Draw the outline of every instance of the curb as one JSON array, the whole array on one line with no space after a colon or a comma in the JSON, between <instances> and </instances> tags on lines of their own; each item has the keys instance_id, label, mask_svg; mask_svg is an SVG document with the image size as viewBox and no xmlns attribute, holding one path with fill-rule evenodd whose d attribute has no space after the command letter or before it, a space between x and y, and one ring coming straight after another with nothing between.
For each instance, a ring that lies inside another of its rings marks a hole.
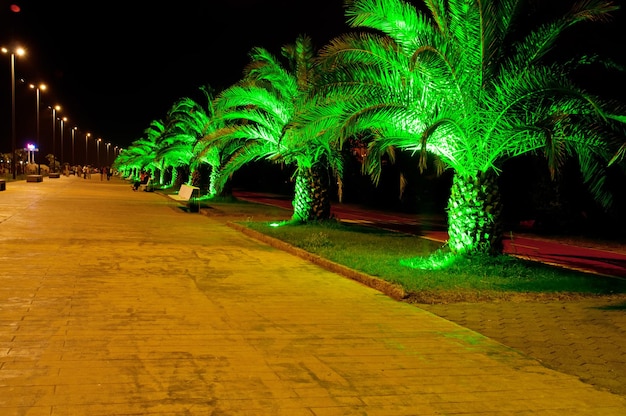
<instances>
[{"instance_id":1,"label":"curb","mask_svg":"<svg viewBox=\"0 0 626 416\"><path fill-rule=\"evenodd\" d=\"M248 236L268 244L274 247L290 253L313 263L325 269L356 281L364 285L374 289L398 301L408 298L408 294L401 287L367 274L359 272L342 265L333 262L299 248L293 246L281 240L277 239L230 221L225 223L230 227L247 235Z\"/></svg>"}]
</instances>

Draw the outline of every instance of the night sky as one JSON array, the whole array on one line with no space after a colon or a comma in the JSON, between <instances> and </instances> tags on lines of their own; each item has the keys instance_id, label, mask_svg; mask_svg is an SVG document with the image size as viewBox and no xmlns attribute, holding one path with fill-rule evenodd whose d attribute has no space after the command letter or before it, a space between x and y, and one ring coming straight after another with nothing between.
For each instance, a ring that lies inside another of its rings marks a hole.
<instances>
[{"instance_id":1,"label":"night sky","mask_svg":"<svg viewBox=\"0 0 626 416\"><path fill-rule=\"evenodd\" d=\"M316 46L321 46L331 38L347 30L342 0L319 0L311 2L288 0L254 0L150 2L142 9L136 2L89 1L0 1L0 45L13 38L28 49L28 56L16 58L16 76L29 83L44 82L51 88L41 95L40 127L41 147L45 147L52 130L50 105L59 104L64 109L58 114L69 117L68 123L116 145L126 146L141 136L152 120L164 118L167 111L179 98L189 96L200 100L199 87L209 85L218 91L240 80L251 47L261 46L279 55L281 46L293 42L300 33L311 36ZM36 94L23 83L16 86L17 139L20 148L22 141L35 136ZM11 81L9 56L0 56L0 152L10 152L10 95ZM10 4L18 4L22 10L18 13L10 12Z\"/></svg>"},{"instance_id":2,"label":"night sky","mask_svg":"<svg viewBox=\"0 0 626 416\"><path fill-rule=\"evenodd\" d=\"M279 55L281 45L293 42L299 34L310 35L316 47L321 47L331 38L349 30L345 22L343 0L250 0L153 2L141 9L138 2L78 1L0 0L0 45L17 39L28 51L28 56L16 60L16 75L27 83L16 85L17 138L19 147L35 135L36 100L34 92L26 87L28 83L45 82L51 88L42 94L40 146L44 152L51 133L51 113L46 106L58 104L64 108L59 115L69 117L69 124L115 145L124 146L141 137L151 121L164 118L167 111L175 101L182 97L200 98L198 87L208 84L218 91L231 85L240 79L251 47L261 46ZM571 36L572 42L565 46L573 50L595 44L599 50L623 57L626 50L623 26L614 24L606 29L593 26ZM0 153L10 151L11 120L10 113L10 61L7 55L0 56ZM18 4L22 10L17 14L10 10L10 4ZM611 92L624 91L623 87L609 88ZM619 21L626 21L621 10L618 15Z\"/></svg>"}]
</instances>

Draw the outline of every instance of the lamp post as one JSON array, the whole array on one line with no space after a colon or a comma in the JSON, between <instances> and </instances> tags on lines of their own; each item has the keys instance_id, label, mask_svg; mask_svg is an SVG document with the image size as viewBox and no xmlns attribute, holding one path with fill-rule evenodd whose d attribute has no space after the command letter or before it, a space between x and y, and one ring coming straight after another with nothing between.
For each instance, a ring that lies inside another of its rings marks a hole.
<instances>
[{"instance_id":1,"label":"lamp post","mask_svg":"<svg viewBox=\"0 0 626 416\"><path fill-rule=\"evenodd\" d=\"M90 133L86 133L85 140L85 161L84 165L87 166L88 164L88 138L91 136Z\"/></svg>"},{"instance_id":2,"label":"lamp post","mask_svg":"<svg viewBox=\"0 0 626 416\"><path fill-rule=\"evenodd\" d=\"M0 49L4 54L10 53L11 82L11 94L12 140L12 155L11 160L13 175L13 179L16 179L16 173L17 169L16 160L16 120L15 89L15 56L16 54L21 56L25 54L24 49L18 47L14 50L10 50L4 47Z\"/></svg>"},{"instance_id":3,"label":"lamp post","mask_svg":"<svg viewBox=\"0 0 626 416\"><path fill-rule=\"evenodd\" d=\"M35 85L30 83L29 87L36 90L36 144L35 148L38 149L40 145L40 97L41 91L43 91L48 87L44 84ZM34 152L33 154L33 162L34 160ZM38 174L40 171L38 168Z\"/></svg>"},{"instance_id":4,"label":"lamp post","mask_svg":"<svg viewBox=\"0 0 626 416\"><path fill-rule=\"evenodd\" d=\"M52 163L51 172L55 173L56 171L56 156L55 152L56 142L56 112L60 110L61 108L58 104L57 106L51 107L52 111L52 153L53 159Z\"/></svg>"},{"instance_id":5,"label":"lamp post","mask_svg":"<svg viewBox=\"0 0 626 416\"><path fill-rule=\"evenodd\" d=\"M102 167L100 166L99 151L100 143L102 139L100 138L98 138L96 142L97 146L97 166L99 170Z\"/></svg>"},{"instance_id":6,"label":"lamp post","mask_svg":"<svg viewBox=\"0 0 626 416\"><path fill-rule=\"evenodd\" d=\"M110 161L110 152L109 154L111 143L109 142L110 143L106 143L106 150L107 148L106 157L106 165L109 166L111 162Z\"/></svg>"},{"instance_id":7,"label":"lamp post","mask_svg":"<svg viewBox=\"0 0 626 416\"><path fill-rule=\"evenodd\" d=\"M77 127L73 127L71 130L72 149L72 159L71 157L72 166L75 166L75 133L77 129Z\"/></svg>"},{"instance_id":8,"label":"lamp post","mask_svg":"<svg viewBox=\"0 0 626 416\"><path fill-rule=\"evenodd\" d=\"M60 118L60 133L61 141L60 139L61 145L61 152L60 154L61 166L63 170L64 162L64 124L67 120L67 117L62 117L64 118Z\"/></svg>"}]
</instances>

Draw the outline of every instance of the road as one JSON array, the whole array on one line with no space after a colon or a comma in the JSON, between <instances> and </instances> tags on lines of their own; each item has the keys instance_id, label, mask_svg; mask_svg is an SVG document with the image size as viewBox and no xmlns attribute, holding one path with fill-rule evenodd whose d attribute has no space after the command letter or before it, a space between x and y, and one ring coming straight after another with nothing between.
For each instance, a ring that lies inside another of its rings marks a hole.
<instances>
[{"instance_id":1,"label":"road","mask_svg":"<svg viewBox=\"0 0 626 416\"><path fill-rule=\"evenodd\" d=\"M504 253L525 259L592 273L626 279L626 252L568 244L543 237L526 234L519 234L507 233L503 238ZM344 222L352 222L419 235L432 240L444 243L448 240L446 221L442 217L390 212L369 209L361 206L349 204L334 204L331 209L333 216ZM236 198L252 202L276 206L287 209L292 210L291 200L288 196L237 190L232 193Z\"/></svg>"}]
</instances>

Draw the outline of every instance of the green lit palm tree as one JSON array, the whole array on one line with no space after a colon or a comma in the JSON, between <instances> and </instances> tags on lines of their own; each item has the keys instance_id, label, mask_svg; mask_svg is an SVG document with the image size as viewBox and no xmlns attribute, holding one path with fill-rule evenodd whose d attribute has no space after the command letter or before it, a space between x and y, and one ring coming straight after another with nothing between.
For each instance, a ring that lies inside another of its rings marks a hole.
<instances>
[{"instance_id":1,"label":"green lit palm tree","mask_svg":"<svg viewBox=\"0 0 626 416\"><path fill-rule=\"evenodd\" d=\"M186 104L179 113L180 113L178 124L188 134L193 136L194 140L190 141L186 144L191 146L190 151L192 155L191 160L194 172L199 172L198 166L207 165L211 168L208 180L207 193L208 197L223 196L226 194L225 187L218 185L221 172L221 168L224 162L225 155L229 155L227 147L221 148L216 145L209 145L209 142L202 139L218 129L219 124L214 118L215 113L214 106L214 94L213 89L208 86L204 86L200 88L204 94L207 104L205 108L191 100L187 100ZM193 185L200 186L199 182Z\"/></svg>"},{"instance_id":2,"label":"green lit palm tree","mask_svg":"<svg viewBox=\"0 0 626 416\"><path fill-rule=\"evenodd\" d=\"M137 177L142 170L150 171L154 173L160 166L157 160L158 144L159 139L163 131L163 123L159 120L153 120L148 127L144 131L144 135L140 138L132 142L131 145L120 154L113 163L113 167L117 170L131 174Z\"/></svg>"},{"instance_id":3,"label":"green lit palm tree","mask_svg":"<svg viewBox=\"0 0 626 416\"><path fill-rule=\"evenodd\" d=\"M172 168L172 182L176 183L180 172L187 174L183 176L189 177L189 170L194 160L194 147L199 139L205 132L205 128L209 123L209 117L206 110L192 99L186 97L177 100L167 112L165 120L153 120L145 130L143 137L135 141L116 159L114 166L120 170L132 170L136 172L146 169L153 171L159 178L160 184L164 185L164 172L168 169ZM207 94L207 99L211 110L211 97ZM200 89L207 92L206 87Z\"/></svg>"},{"instance_id":4,"label":"green lit palm tree","mask_svg":"<svg viewBox=\"0 0 626 416\"><path fill-rule=\"evenodd\" d=\"M316 80L315 56L311 40L308 36L299 36L294 44L283 46L282 53L289 63L284 65L264 48L255 48L250 52L251 62L246 68L244 80L221 92L216 101L216 116L213 120L221 126L203 139L207 149L216 146L221 149L230 149L219 174L220 187L235 172L247 163L264 159L294 167L295 188L293 220L300 222L329 219L331 215L328 191L330 176L327 170L340 173L341 161L321 135L304 135L299 125L292 123L301 109L305 108L313 90Z\"/></svg>"},{"instance_id":5,"label":"green lit palm tree","mask_svg":"<svg viewBox=\"0 0 626 416\"><path fill-rule=\"evenodd\" d=\"M221 129L217 127L217 122L212 121L206 135L195 144L194 151L194 158L200 162L208 164L211 168L209 181L208 194L209 197L224 196L230 195L231 189L226 185L228 180L224 167L233 156L240 150L241 142L237 140L208 140L207 138L212 137L213 132ZM224 135L224 130L221 130L221 134ZM221 135L220 138L225 138Z\"/></svg>"},{"instance_id":6,"label":"green lit palm tree","mask_svg":"<svg viewBox=\"0 0 626 416\"><path fill-rule=\"evenodd\" d=\"M424 0L425 12L402 0L346 0L346 16L351 27L367 29L359 33L348 33L333 40L319 53L330 76L324 93L329 101L309 115L310 121L331 127L330 119L339 127L332 132L344 140L362 133L371 136L367 168L376 180L381 170L382 155L400 149L417 152L422 169L429 153L455 172L448 205L449 249L453 255L477 253L499 254L502 250L501 205L497 177L505 160L524 154L536 153L545 155L551 174L555 175L566 159L577 155L583 177L595 197L606 206L611 203L611 195L602 187L607 163L615 153L615 141L619 136L616 107L574 85L569 75L579 65L592 62L591 56L564 62L548 61L548 53L564 30L580 22L601 20L617 8L612 2L597 0L581 1L560 18L523 33L514 31L524 17L523 0L479 1L453 0Z\"/></svg>"},{"instance_id":7,"label":"green lit palm tree","mask_svg":"<svg viewBox=\"0 0 626 416\"><path fill-rule=\"evenodd\" d=\"M135 142L135 146L139 146L145 162L140 170L147 170L151 172L153 177L158 177L159 183L162 179L162 164L158 156L162 146L161 142L165 129L163 120L158 119L152 121L144 131L144 134L139 141Z\"/></svg>"},{"instance_id":8,"label":"green lit palm tree","mask_svg":"<svg viewBox=\"0 0 626 416\"><path fill-rule=\"evenodd\" d=\"M174 184L179 174L183 172L191 179L190 171L196 167L194 163L194 148L198 141L205 134L205 129L209 122L209 116L203 106L190 98L185 97L178 100L170 109L167 114L164 131L160 143L160 149L157 156L164 161L167 166L172 168L173 180Z\"/></svg>"}]
</instances>

